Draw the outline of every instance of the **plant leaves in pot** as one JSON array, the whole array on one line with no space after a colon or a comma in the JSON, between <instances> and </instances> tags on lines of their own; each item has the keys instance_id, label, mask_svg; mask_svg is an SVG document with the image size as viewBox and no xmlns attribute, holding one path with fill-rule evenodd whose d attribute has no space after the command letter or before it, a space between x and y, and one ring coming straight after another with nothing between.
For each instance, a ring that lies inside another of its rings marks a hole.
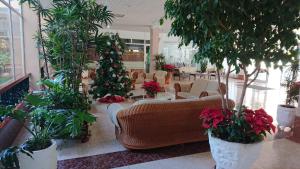
<instances>
[{"instance_id":1,"label":"plant leaves in pot","mask_svg":"<svg viewBox=\"0 0 300 169\"><path fill-rule=\"evenodd\" d=\"M218 109L205 109L200 113L200 117L203 121L203 127L208 130L209 140L212 156L216 163L216 169L249 169L255 161L259 155L263 140L267 133L268 132L275 131L275 127L272 123L273 121L272 117L267 114L263 109L253 110L244 108L240 111L234 111Z\"/></svg>"},{"instance_id":2,"label":"plant leaves in pot","mask_svg":"<svg viewBox=\"0 0 300 169\"><path fill-rule=\"evenodd\" d=\"M299 69L299 61L298 59L294 61L292 61L290 65L287 65L287 68L285 72L285 84L283 84L286 88L287 97L286 98L285 104L279 105L278 104L277 111L277 118L278 126L283 127L292 127L294 123L296 114L297 113L297 109L294 105L296 101L298 103L299 94L300 82L296 82Z\"/></svg>"},{"instance_id":3,"label":"plant leaves in pot","mask_svg":"<svg viewBox=\"0 0 300 169\"><path fill-rule=\"evenodd\" d=\"M30 102L25 97L25 101L21 103L16 106L0 106L0 117L13 119L19 121L31 136L26 142L19 146L11 147L4 150L0 152L0 166L5 169L15 168L18 169L53 169L57 168L57 155L56 144L52 139L53 125L45 125L39 121L40 116L36 114L43 114L48 113L47 107L41 106L45 104L44 100L35 100L35 102Z\"/></svg>"}]
</instances>

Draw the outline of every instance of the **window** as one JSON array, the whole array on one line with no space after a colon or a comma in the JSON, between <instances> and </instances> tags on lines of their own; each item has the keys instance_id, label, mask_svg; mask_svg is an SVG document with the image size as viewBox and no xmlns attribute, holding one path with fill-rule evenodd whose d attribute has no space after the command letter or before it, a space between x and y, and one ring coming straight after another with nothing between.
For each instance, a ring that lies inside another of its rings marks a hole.
<instances>
[{"instance_id":1,"label":"window","mask_svg":"<svg viewBox=\"0 0 300 169\"><path fill-rule=\"evenodd\" d=\"M23 37L21 8L17 0L0 0L0 87L5 84L11 81L18 79L24 75L24 62Z\"/></svg>"}]
</instances>

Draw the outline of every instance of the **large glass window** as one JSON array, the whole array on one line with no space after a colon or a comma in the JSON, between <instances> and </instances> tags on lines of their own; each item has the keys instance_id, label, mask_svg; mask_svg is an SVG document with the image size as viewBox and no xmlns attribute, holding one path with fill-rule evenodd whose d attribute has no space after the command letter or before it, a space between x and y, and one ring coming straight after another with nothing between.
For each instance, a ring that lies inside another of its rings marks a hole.
<instances>
[{"instance_id":1,"label":"large glass window","mask_svg":"<svg viewBox=\"0 0 300 169\"><path fill-rule=\"evenodd\" d=\"M22 21L21 8L17 0L0 0L0 87L9 82L15 80L24 75L24 60L23 58L24 54L23 50Z\"/></svg>"}]
</instances>

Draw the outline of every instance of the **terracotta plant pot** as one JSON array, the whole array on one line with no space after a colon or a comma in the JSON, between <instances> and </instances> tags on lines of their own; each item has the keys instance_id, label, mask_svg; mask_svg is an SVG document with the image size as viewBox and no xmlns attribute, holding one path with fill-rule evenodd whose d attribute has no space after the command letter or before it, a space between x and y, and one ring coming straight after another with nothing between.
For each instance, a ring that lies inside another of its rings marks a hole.
<instances>
[{"instance_id":1,"label":"terracotta plant pot","mask_svg":"<svg viewBox=\"0 0 300 169\"><path fill-rule=\"evenodd\" d=\"M278 105L277 110L277 118L278 126L288 127L292 127L294 123L297 110L297 108L293 106L285 105Z\"/></svg>"},{"instance_id":2,"label":"terracotta plant pot","mask_svg":"<svg viewBox=\"0 0 300 169\"><path fill-rule=\"evenodd\" d=\"M222 140L211 135L210 131L209 133L209 142L212 156L216 163L216 169L250 169L253 164L256 160L260 153L261 148L263 142L254 143L250 144L246 144L230 142Z\"/></svg>"}]
</instances>

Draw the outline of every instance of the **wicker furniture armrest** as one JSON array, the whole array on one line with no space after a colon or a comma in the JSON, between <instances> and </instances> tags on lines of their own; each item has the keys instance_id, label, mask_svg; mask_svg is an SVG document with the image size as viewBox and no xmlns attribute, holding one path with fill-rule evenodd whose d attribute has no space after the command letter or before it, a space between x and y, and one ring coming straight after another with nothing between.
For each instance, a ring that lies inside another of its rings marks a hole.
<instances>
[{"instance_id":1,"label":"wicker furniture armrest","mask_svg":"<svg viewBox=\"0 0 300 169\"><path fill-rule=\"evenodd\" d=\"M193 83L188 84L184 84L176 83L174 85L175 92L175 96L178 97L178 92L185 92L189 93L192 87Z\"/></svg>"},{"instance_id":2,"label":"wicker furniture armrest","mask_svg":"<svg viewBox=\"0 0 300 169\"><path fill-rule=\"evenodd\" d=\"M200 98L204 97L209 96L209 93L207 91L203 91L203 93L202 91L199 97Z\"/></svg>"}]
</instances>

